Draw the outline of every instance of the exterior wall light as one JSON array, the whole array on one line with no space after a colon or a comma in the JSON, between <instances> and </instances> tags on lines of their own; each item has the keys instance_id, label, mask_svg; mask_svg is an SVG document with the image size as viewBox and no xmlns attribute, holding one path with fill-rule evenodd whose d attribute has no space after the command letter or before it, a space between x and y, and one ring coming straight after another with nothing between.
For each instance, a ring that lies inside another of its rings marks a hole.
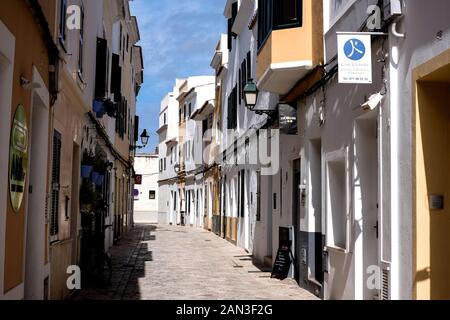
<instances>
[{"instance_id":1,"label":"exterior wall light","mask_svg":"<svg viewBox=\"0 0 450 320\"><path fill-rule=\"evenodd\" d=\"M256 105L259 92L258 91L257 86L253 81L253 79L249 79L249 80L244 89L244 100L246 107L253 111Z\"/></svg>"},{"instance_id":2,"label":"exterior wall light","mask_svg":"<svg viewBox=\"0 0 450 320\"><path fill-rule=\"evenodd\" d=\"M130 146L130 151L133 151L138 149L142 149L146 147L148 143L150 137L146 129L144 129L144 130L140 137L141 138L142 146Z\"/></svg>"},{"instance_id":3,"label":"exterior wall light","mask_svg":"<svg viewBox=\"0 0 450 320\"><path fill-rule=\"evenodd\" d=\"M146 129L144 129L144 130L140 137L141 137L141 141L144 147L146 147L148 143L150 137L149 134L148 134Z\"/></svg>"},{"instance_id":4,"label":"exterior wall light","mask_svg":"<svg viewBox=\"0 0 450 320\"><path fill-rule=\"evenodd\" d=\"M243 91L244 95L244 101L247 108L252 111L259 115L266 114L270 117L273 117L276 112L276 110L270 109L255 109L257 102L259 94L259 91L256 84L253 80L254 79L249 79L247 84L245 86Z\"/></svg>"}]
</instances>

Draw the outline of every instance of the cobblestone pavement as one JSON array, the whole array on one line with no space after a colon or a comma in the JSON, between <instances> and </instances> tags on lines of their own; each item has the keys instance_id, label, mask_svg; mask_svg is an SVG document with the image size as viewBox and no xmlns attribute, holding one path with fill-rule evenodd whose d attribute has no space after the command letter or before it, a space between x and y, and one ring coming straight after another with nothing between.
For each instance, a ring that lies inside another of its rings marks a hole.
<instances>
[{"instance_id":1,"label":"cobblestone pavement","mask_svg":"<svg viewBox=\"0 0 450 320\"><path fill-rule=\"evenodd\" d=\"M113 257L113 279L110 287L102 290L98 289L84 290L74 296L74 300L101 300L105 299L124 300L311 300L316 298L299 287L291 278L284 281L270 279L270 273L262 271L252 264L251 257L244 251L206 231L187 227L180 227L156 225L137 225L124 240L112 249L111 253Z\"/></svg>"}]
</instances>

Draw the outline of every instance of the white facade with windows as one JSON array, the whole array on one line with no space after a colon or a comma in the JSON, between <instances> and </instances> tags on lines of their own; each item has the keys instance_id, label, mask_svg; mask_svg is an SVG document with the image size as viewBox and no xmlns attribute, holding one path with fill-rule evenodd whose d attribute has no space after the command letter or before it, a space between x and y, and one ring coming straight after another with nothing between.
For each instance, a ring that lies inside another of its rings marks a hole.
<instances>
[{"instance_id":1,"label":"white facade with windows","mask_svg":"<svg viewBox=\"0 0 450 320\"><path fill-rule=\"evenodd\" d=\"M205 77L191 88L184 98L184 102L186 107L186 131L184 137L184 159L186 175L185 180L186 204L186 223L199 228L203 228L205 215L204 208L204 180L203 173L204 167L203 131L204 121L198 120L196 116L204 105L214 100L215 96L215 77Z\"/></svg>"},{"instance_id":2,"label":"white facade with windows","mask_svg":"<svg viewBox=\"0 0 450 320\"><path fill-rule=\"evenodd\" d=\"M137 176L142 177L141 184L135 184L134 205L134 221L137 223L143 222L144 223L156 223L160 222L164 224L167 219L166 214L160 214L159 209L159 190L158 186L159 174L158 164L159 158L158 154L137 154L135 160L134 168Z\"/></svg>"},{"instance_id":3,"label":"white facade with windows","mask_svg":"<svg viewBox=\"0 0 450 320\"><path fill-rule=\"evenodd\" d=\"M268 119L267 115L259 115L247 108L244 101L243 90L248 81L255 79L256 71L256 63L258 26L255 22L255 17L258 7L258 1L235 1L229 0L226 4L224 15L228 21L229 28L228 41L229 60L227 72L222 82L224 98L222 102L222 137L221 146L223 157L227 164L222 165L222 214L225 218L225 238L252 253L258 262L263 263L265 256L272 256L271 248L267 244L267 230L271 230L270 221L271 213L266 206L257 201L261 198L257 191L264 187L258 185L258 181L262 184L266 181L259 178L259 167L257 163L252 164L249 160L253 157L257 149L257 131L267 124ZM274 108L277 102L277 96L266 92L260 92L256 109L265 108Z\"/></svg>"},{"instance_id":4,"label":"white facade with windows","mask_svg":"<svg viewBox=\"0 0 450 320\"><path fill-rule=\"evenodd\" d=\"M159 156L158 162L159 178L159 186L158 209L159 214L162 218L160 223L176 224L177 214L177 174L175 167L179 160L179 149L178 140L179 136L178 117L178 113L179 105L177 99L179 92L179 88L183 80L177 78L173 91L167 94L161 102L161 108L159 120L159 128L157 132L160 139L158 150Z\"/></svg>"}]
</instances>

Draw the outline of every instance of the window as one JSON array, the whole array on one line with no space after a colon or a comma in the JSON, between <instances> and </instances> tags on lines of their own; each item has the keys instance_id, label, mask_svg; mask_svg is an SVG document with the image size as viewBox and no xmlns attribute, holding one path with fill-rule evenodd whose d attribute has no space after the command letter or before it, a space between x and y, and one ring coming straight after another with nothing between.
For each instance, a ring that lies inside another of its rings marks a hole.
<instances>
[{"instance_id":1,"label":"window","mask_svg":"<svg viewBox=\"0 0 450 320\"><path fill-rule=\"evenodd\" d=\"M122 61L125 61L125 48L124 49L123 51L122 49ZM123 42L123 46L125 47L125 37L124 35L122 40Z\"/></svg>"},{"instance_id":2,"label":"window","mask_svg":"<svg viewBox=\"0 0 450 320\"><path fill-rule=\"evenodd\" d=\"M276 210L277 210L277 194L275 193L273 193L273 209Z\"/></svg>"},{"instance_id":3,"label":"window","mask_svg":"<svg viewBox=\"0 0 450 320\"><path fill-rule=\"evenodd\" d=\"M127 125L128 113L128 103L124 96L118 104L118 107L116 119L116 132L122 140L124 139L128 124Z\"/></svg>"},{"instance_id":4,"label":"window","mask_svg":"<svg viewBox=\"0 0 450 320\"><path fill-rule=\"evenodd\" d=\"M54 131L53 138L53 145L52 168L52 184L51 207L50 234L52 241L58 240L59 226L59 214L60 186L60 176L61 154L62 144L61 135L58 131Z\"/></svg>"},{"instance_id":5,"label":"window","mask_svg":"<svg viewBox=\"0 0 450 320\"><path fill-rule=\"evenodd\" d=\"M164 170L165 172L167 168L166 163L167 165L167 160L168 159L164 158Z\"/></svg>"},{"instance_id":6,"label":"window","mask_svg":"<svg viewBox=\"0 0 450 320\"><path fill-rule=\"evenodd\" d=\"M228 48L231 52L232 48L232 41L233 37L232 28L238 13L238 3L237 1L233 3L231 8L232 14L231 18L228 19Z\"/></svg>"},{"instance_id":7,"label":"window","mask_svg":"<svg viewBox=\"0 0 450 320\"><path fill-rule=\"evenodd\" d=\"M296 27L301 26L302 22L302 1L296 0L275 0L273 8L273 22L274 28L281 28Z\"/></svg>"},{"instance_id":8,"label":"window","mask_svg":"<svg viewBox=\"0 0 450 320\"><path fill-rule=\"evenodd\" d=\"M59 31L59 39L60 43L64 45L66 38L67 33L66 32L66 20L67 4L67 0L60 0L60 12Z\"/></svg>"},{"instance_id":9,"label":"window","mask_svg":"<svg viewBox=\"0 0 450 320\"><path fill-rule=\"evenodd\" d=\"M191 191L188 191L187 206L187 213L190 214L191 210Z\"/></svg>"},{"instance_id":10,"label":"window","mask_svg":"<svg viewBox=\"0 0 450 320\"><path fill-rule=\"evenodd\" d=\"M257 221L261 221L261 173L259 170L257 173L257 191L256 198L257 196L256 205L256 219Z\"/></svg>"},{"instance_id":11,"label":"window","mask_svg":"<svg viewBox=\"0 0 450 320\"><path fill-rule=\"evenodd\" d=\"M348 214L349 210L347 184L346 159L345 155L338 155L327 156L327 173L326 198L327 224L327 245L334 248L347 249L347 243L349 227L349 219Z\"/></svg>"},{"instance_id":12,"label":"window","mask_svg":"<svg viewBox=\"0 0 450 320\"><path fill-rule=\"evenodd\" d=\"M237 109L237 98L238 100L237 93L237 86L235 86L235 87L228 97L228 115L227 119L228 124L227 129L236 129L237 127L237 116L238 118Z\"/></svg>"},{"instance_id":13,"label":"window","mask_svg":"<svg viewBox=\"0 0 450 320\"><path fill-rule=\"evenodd\" d=\"M122 41L122 37L123 31L122 24L120 24L120 29L119 33L120 31L119 38L119 50L121 53L123 45Z\"/></svg>"},{"instance_id":14,"label":"window","mask_svg":"<svg viewBox=\"0 0 450 320\"><path fill-rule=\"evenodd\" d=\"M245 170L242 170L239 174L239 191L240 209L239 207L240 216L242 219L245 215Z\"/></svg>"},{"instance_id":15,"label":"window","mask_svg":"<svg viewBox=\"0 0 450 320\"><path fill-rule=\"evenodd\" d=\"M193 104L189 103L189 112L188 116L189 118L192 114L192 105Z\"/></svg>"},{"instance_id":16,"label":"window","mask_svg":"<svg viewBox=\"0 0 450 320\"><path fill-rule=\"evenodd\" d=\"M303 12L302 8L303 4L303 0L259 0L258 9L258 48L262 47L269 36L272 30L287 28L301 27L303 22L302 16Z\"/></svg>"},{"instance_id":17,"label":"window","mask_svg":"<svg viewBox=\"0 0 450 320\"><path fill-rule=\"evenodd\" d=\"M115 54L112 54L111 76L111 90L110 90L114 95L115 102L120 102L121 98L121 85L122 73L122 69L120 65L120 56Z\"/></svg>"},{"instance_id":18,"label":"window","mask_svg":"<svg viewBox=\"0 0 450 320\"><path fill-rule=\"evenodd\" d=\"M95 85L95 99L103 99L106 97L107 83L107 71L108 67L107 62L108 61L107 54L107 40L99 38L97 38L96 66ZM82 62L80 59L79 63L81 64L78 68L82 68ZM81 49L80 47L80 55L82 55ZM83 69L79 69L80 74ZM80 46L82 46L82 42L80 42Z\"/></svg>"},{"instance_id":19,"label":"window","mask_svg":"<svg viewBox=\"0 0 450 320\"><path fill-rule=\"evenodd\" d=\"M150 190L149 193L149 199L151 200L155 200L156 198L156 191L152 190Z\"/></svg>"},{"instance_id":20,"label":"window","mask_svg":"<svg viewBox=\"0 0 450 320\"><path fill-rule=\"evenodd\" d=\"M167 123L167 115L165 112L163 118L164 116L164 125L168 124Z\"/></svg>"},{"instance_id":21,"label":"window","mask_svg":"<svg viewBox=\"0 0 450 320\"><path fill-rule=\"evenodd\" d=\"M251 52L249 51L246 56L246 57L241 64L241 68L239 72L239 84L240 82L239 89L239 95L238 99L240 104L244 96L244 89L248 82L252 77L251 62Z\"/></svg>"},{"instance_id":22,"label":"window","mask_svg":"<svg viewBox=\"0 0 450 320\"><path fill-rule=\"evenodd\" d=\"M83 74L83 63L84 43L84 6L81 6L80 28L79 45L78 65L78 71L80 75ZM105 58L105 62L106 64L106 60ZM105 72L106 74L106 69Z\"/></svg>"}]
</instances>

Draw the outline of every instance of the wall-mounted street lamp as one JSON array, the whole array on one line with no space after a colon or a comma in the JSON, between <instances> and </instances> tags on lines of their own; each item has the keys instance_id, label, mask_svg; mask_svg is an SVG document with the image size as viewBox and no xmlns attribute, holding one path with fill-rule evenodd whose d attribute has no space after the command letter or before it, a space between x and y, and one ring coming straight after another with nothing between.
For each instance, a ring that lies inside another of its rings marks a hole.
<instances>
[{"instance_id":1,"label":"wall-mounted street lamp","mask_svg":"<svg viewBox=\"0 0 450 320\"><path fill-rule=\"evenodd\" d=\"M244 100L246 107L252 111L253 111L256 105L259 92L257 88L257 86L253 81L253 79L249 79L248 82L244 88Z\"/></svg>"},{"instance_id":2,"label":"wall-mounted street lamp","mask_svg":"<svg viewBox=\"0 0 450 320\"><path fill-rule=\"evenodd\" d=\"M145 148L148 144L149 139L150 137L146 129L144 129L144 130L140 137L141 138L142 146L130 146L130 151L132 151L137 149L141 149Z\"/></svg>"},{"instance_id":3,"label":"wall-mounted street lamp","mask_svg":"<svg viewBox=\"0 0 450 320\"><path fill-rule=\"evenodd\" d=\"M266 114L272 117L276 111L277 110L269 109L255 109L257 102L259 94L259 91L256 84L253 80L254 79L249 79L243 90L244 94L244 101L246 106L249 110L253 111L257 114L261 115L262 114Z\"/></svg>"}]
</instances>

